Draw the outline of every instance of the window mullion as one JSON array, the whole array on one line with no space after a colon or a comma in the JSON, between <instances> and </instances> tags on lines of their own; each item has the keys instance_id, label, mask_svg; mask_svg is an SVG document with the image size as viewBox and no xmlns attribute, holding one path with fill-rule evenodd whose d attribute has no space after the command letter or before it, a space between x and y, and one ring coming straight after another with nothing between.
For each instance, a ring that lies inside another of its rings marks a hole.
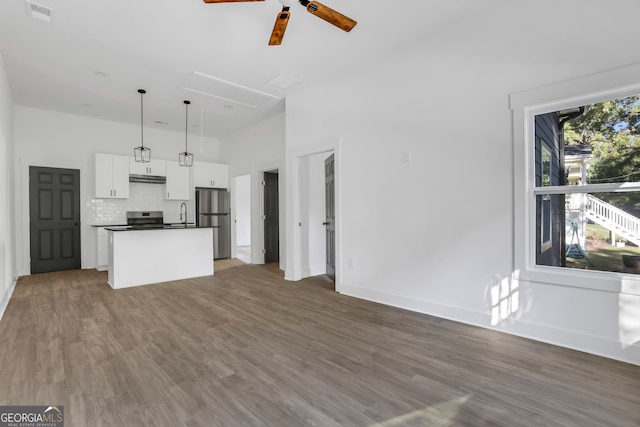
<instances>
[{"instance_id":1,"label":"window mullion","mask_svg":"<svg viewBox=\"0 0 640 427\"><path fill-rule=\"evenodd\" d=\"M533 187L533 195L550 194L566 194L589 193L621 192L640 191L640 182L626 182L622 183L589 184L583 185L561 186Z\"/></svg>"}]
</instances>

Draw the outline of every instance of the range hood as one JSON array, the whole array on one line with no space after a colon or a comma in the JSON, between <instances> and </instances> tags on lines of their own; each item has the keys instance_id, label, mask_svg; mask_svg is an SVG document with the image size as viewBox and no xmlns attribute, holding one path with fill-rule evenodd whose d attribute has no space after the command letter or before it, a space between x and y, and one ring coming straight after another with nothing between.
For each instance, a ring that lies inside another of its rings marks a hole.
<instances>
[{"instance_id":1,"label":"range hood","mask_svg":"<svg viewBox=\"0 0 640 427\"><path fill-rule=\"evenodd\" d=\"M129 174L129 182L147 183L160 184L166 184L166 176L162 176L142 174Z\"/></svg>"}]
</instances>

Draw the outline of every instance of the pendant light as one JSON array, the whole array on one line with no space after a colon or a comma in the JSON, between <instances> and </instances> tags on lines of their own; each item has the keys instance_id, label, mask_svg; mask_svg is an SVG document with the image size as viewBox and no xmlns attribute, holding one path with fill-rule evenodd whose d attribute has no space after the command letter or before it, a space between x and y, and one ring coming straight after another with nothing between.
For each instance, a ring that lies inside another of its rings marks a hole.
<instances>
[{"instance_id":1,"label":"pendant light","mask_svg":"<svg viewBox=\"0 0 640 427\"><path fill-rule=\"evenodd\" d=\"M140 93L141 117L141 146L134 148L134 157L136 162L146 163L150 162L150 149L144 146L143 116L143 95L147 92L144 90L139 88L138 93Z\"/></svg>"},{"instance_id":2,"label":"pendant light","mask_svg":"<svg viewBox=\"0 0 640 427\"><path fill-rule=\"evenodd\" d=\"M193 154L187 151L188 127L188 107L191 101L186 100L184 101L185 107L185 151L179 154L179 165L185 167L191 167L193 164Z\"/></svg>"}]
</instances>

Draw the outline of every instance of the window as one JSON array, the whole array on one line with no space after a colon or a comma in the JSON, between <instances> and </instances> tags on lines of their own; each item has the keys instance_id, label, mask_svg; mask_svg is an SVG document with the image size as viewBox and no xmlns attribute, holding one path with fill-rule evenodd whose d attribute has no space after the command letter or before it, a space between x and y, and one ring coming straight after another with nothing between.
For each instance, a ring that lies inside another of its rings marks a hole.
<instances>
[{"instance_id":1,"label":"window","mask_svg":"<svg viewBox=\"0 0 640 427\"><path fill-rule=\"evenodd\" d=\"M635 256L640 264L640 193L631 191L640 187L640 96L634 95L576 107L535 115L535 147L537 172L534 189L530 197L536 200L536 233L540 243L536 250L536 265L640 274L640 268L630 268ZM569 174L582 177L569 187ZM566 169L566 176L560 176L556 171ZM553 195L547 191L552 185L554 189Z\"/></svg>"},{"instance_id":2,"label":"window","mask_svg":"<svg viewBox=\"0 0 640 427\"><path fill-rule=\"evenodd\" d=\"M627 226L629 231L640 230L640 116L640 65L512 95L514 159L514 210L514 271L520 279L602 290L620 291L640 295L640 274L625 266L623 257L640 257L640 240L635 242L630 233L613 232L603 222L614 220ZM624 112L604 137L598 125L582 136L589 138L583 144L576 143L577 129L568 124L582 116L587 116L590 109L596 110L601 102ZM601 262L607 259L615 261L614 266ZM607 160L604 152L614 155Z\"/></svg>"}]
</instances>

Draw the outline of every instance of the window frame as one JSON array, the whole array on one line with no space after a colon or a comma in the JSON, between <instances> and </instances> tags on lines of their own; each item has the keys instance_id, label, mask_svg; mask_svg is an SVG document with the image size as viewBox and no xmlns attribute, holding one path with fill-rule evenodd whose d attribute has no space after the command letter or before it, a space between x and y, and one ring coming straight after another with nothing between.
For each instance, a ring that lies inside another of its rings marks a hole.
<instances>
[{"instance_id":1,"label":"window frame","mask_svg":"<svg viewBox=\"0 0 640 427\"><path fill-rule=\"evenodd\" d=\"M552 247L552 234L551 225L552 221L551 214L551 198L549 194L541 194L541 208L542 210L540 214L540 251L545 252ZM540 173L541 187L550 187L549 183L552 175L551 167L552 149L543 138L539 138L541 155L540 164L541 169ZM546 176L549 179L545 185L545 159L547 159L548 168Z\"/></svg>"},{"instance_id":2,"label":"window frame","mask_svg":"<svg viewBox=\"0 0 640 427\"><path fill-rule=\"evenodd\" d=\"M541 156L541 183L540 187L547 187L551 185L549 184L545 185L545 157L548 158L548 171L547 175L550 182L552 173L551 168L552 149L551 148L544 139L540 138Z\"/></svg>"},{"instance_id":3,"label":"window frame","mask_svg":"<svg viewBox=\"0 0 640 427\"><path fill-rule=\"evenodd\" d=\"M541 206L542 210L541 215L540 243L540 251L545 252L552 247L552 230L551 224L552 220L551 215L551 198L549 194L545 194L541 196Z\"/></svg>"},{"instance_id":4,"label":"window frame","mask_svg":"<svg viewBox=\"0 0 640 427\"><path fill-rule=\"evenodd\" d=\"M510 95L510 106L512 113L513 147L514 199L514 275L522 280L558 285L630 294L640 296L640 275L536 265L536 196L559 194L630 191L640 191L640 183L594 184L575 186L536 186L535 175L535 116L542 114L634 95L640 94L640 64Z\"/></svg>"}]
</instances>

